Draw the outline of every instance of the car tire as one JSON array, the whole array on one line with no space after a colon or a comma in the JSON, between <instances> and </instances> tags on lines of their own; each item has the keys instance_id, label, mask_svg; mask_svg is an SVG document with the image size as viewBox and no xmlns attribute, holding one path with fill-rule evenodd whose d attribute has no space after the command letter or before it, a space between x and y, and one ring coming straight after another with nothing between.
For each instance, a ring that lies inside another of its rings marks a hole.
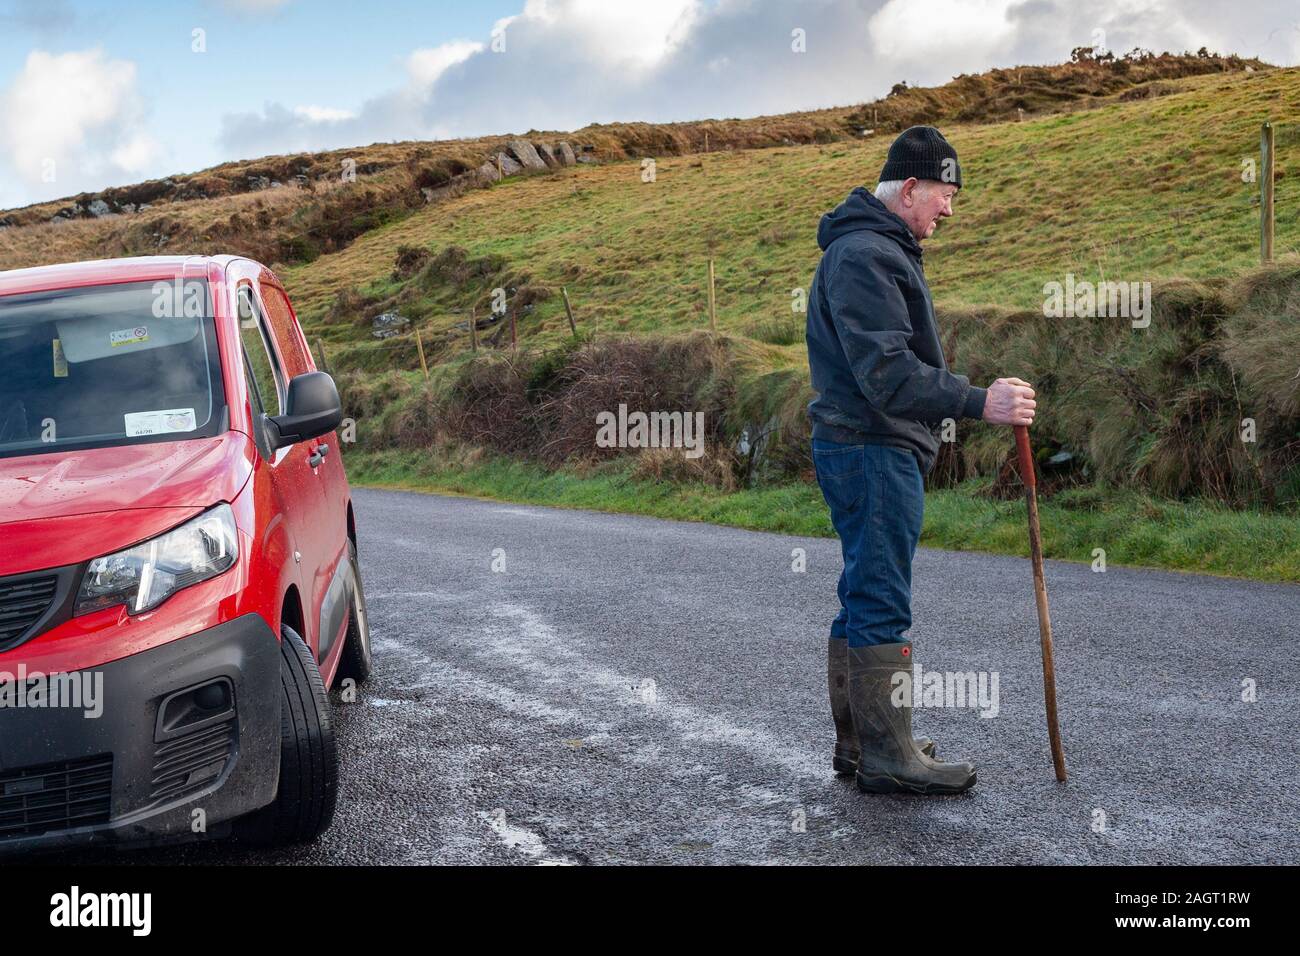
<instances>
[{"instance_id":1,"label":"car tire","mask_svg":"<svg viewBox=\"0 0 1300 956\"><path fill-rule=\"evenodd\" d=\"M355 585L349 609L348 626L335 681L336 687L340 680L350 678L360 685L368 679L372 671L372 649L368 615L355 543L349 539L348 547Z\"/></svg>"},{"instance_id":2,"label":"car tire","mask_svg":"<svg viewBox=\"0 0 1300 956\"><path fill-rule=\"evenodd\" d=\"M329 828L335 812L338 784L338 759L329 701L318 667L308 646L291 627L283 625L281 641L281 748L278 792L272 803L239 823L235 833L240 839L264 845L277 846L308 842Z\"/></svg>"}]
</instances>

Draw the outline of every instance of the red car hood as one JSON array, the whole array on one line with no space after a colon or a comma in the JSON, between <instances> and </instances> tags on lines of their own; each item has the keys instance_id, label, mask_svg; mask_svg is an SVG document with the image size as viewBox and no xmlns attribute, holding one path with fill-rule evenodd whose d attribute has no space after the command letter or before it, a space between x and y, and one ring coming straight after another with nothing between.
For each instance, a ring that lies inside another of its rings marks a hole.
<instances>
[{"instance_id":1,"label":"red car hood","mask_svg":"<svg viewBox=\"0 0 1300 956\"><path fill-rule=\"evenodd\" d=\"M248 437L232 430L217 437L8 458L0 458L0 575L75 563L134 544L167 529L218 502L233 500L252 474L254 449Z\"/></svg>"}]
</instances>

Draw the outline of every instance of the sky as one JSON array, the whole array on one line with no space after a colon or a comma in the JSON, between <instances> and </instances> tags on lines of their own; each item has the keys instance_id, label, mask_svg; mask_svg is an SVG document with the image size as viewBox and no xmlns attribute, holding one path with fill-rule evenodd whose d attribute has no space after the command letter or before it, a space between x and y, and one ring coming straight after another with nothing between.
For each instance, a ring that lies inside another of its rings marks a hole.
<instances>
[{"instance_id":1,"label":"sky","mask_svg":"<svg viewBox=\"0 0 1300 956\"><path fill-rule=\"evenodd\" d=\"M577 128L593 122L661 121L758 115L863 102L885 94L896 81L928 86L997 66L1062 62L1074 47L1232 52L1287 66L1300 65L1300 1L1236 0L1226 13L1222 0L463 0L0 0L0 209L206 168L220 162L302 150L360 146L375 142Z\"/></svg>"}]
</instances>

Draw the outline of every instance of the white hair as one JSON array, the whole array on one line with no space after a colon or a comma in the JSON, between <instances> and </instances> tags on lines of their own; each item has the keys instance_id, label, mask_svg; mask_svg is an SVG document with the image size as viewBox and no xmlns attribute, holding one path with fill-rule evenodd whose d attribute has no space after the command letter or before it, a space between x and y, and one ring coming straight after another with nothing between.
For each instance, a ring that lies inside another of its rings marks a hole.
<instances>
[{"instance_id":1,"label":"white hair","mask_svg":"<svg viewBox=\"0 0 1300 956\"><path fill-rule=\"evenodd\" d=\"M873 194L878 200L887 206L898 199L901 194L905 180L890 180L879 182L874 189Z\"/></svg>"},{"instance_id":2,"label":"white hair","mask_svg":"<svg viewBox=\"0 0 1300 956\"><path fill-rule=\"evenodd\" d=\"M873 193L875 197L887 206L897 201L901 194L906 180L889 180L878 182ZM934 185L943 185L933 180L919 179L915 187L916 191L921 191L921 195L927 195Z\"/></svg>"}]
</instances>

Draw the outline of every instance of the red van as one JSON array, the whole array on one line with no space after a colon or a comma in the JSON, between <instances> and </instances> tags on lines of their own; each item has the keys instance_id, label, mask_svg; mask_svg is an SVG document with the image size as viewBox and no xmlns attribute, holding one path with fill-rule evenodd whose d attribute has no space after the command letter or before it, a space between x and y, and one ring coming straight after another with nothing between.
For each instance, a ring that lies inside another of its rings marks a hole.
<instances>
[{"instance_id":1,"label":"red van","mask_svg":"<svg viewBox=\"0 0 1300 956\"><path fill-rule=\"evenodd\" d=\"M0 273L0 852L111 841L142 842L230 834L271 844L307 841L330 826L339 772L326 688L347 679L360 683L371 671L370 640L356 546L356 521L336 435L343 417L334 381L317 369L284 289L270 269L246 259L224 256L108 260Z\"/></svg>"}]
</instances>

